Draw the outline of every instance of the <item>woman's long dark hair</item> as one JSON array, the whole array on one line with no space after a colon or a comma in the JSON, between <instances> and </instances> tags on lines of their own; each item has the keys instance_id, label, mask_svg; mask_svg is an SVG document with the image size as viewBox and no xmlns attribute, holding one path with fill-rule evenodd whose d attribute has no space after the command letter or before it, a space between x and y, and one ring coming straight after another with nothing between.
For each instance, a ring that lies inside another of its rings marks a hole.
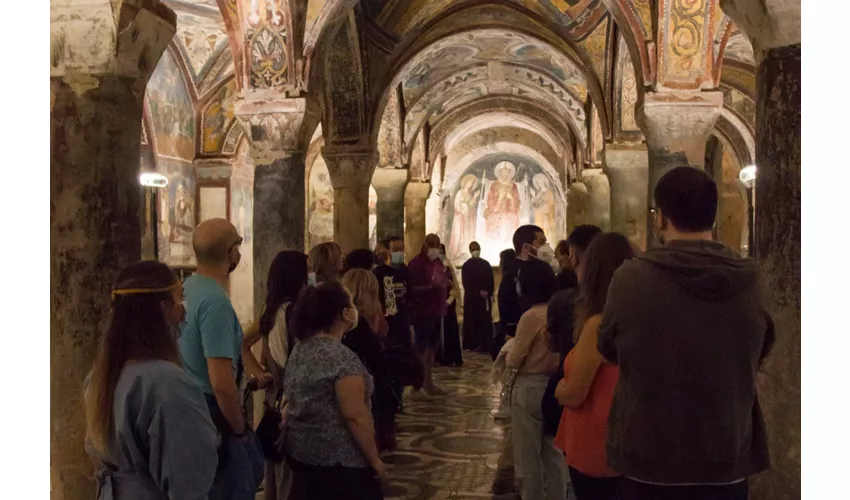
<instances>
[{"instance_id":1,"label":"woman's long dark hair","mask_svg":"<svg viewBox=\"0 0 850 500\"><path fill-rule=\"evenodd\" d=\"M573 336L576 342L581 334L583 326L587 319L595 315L602 314L606 302L609 286L616 270L626 261L634 258L636 254L630 241L624 236L618 233L608 232L595 237L584 255L583 270L583 279L579 285L579 292L576 300L575 317L575 323Z\"/></svg>"},{"instance_id":2,"label":"woman's long dark hair","mask_svg":"<svg viewBox=\"0 0 850 500\"><path fill-rule=\"evenodd\" d=\"M307 286L308 260L304 253L292 250L286 250L278 253L269 267L265 308L259 321L259 334L265 338L273 328L278 311L286 302L296 302L302 290Z\"/></svg>"},{"instance_id":3,"label":"woman's long dark hair","mask_svg":"<svg viewBox=\"0 0 850 500\"><path fill-rule=\"evenodd\" d=\"M105 450L111 445L114 426L113 406L116 386L126 363L131 361L158 360L170 361L176 365L181 365L177 343L161 304L173 302L172 291L116 295L112 302L112 315L108 329L103 337L90 374L90 382L85 398L86 417L88 434L96 449ZM177 284L177 279L173 272L164 264L152 261L144 261L131 264L123 269L116 279L113 290L144 289L162 289Z\"/></svg>"},{"instance_id":4,"label":"woman's long dark hair","mask_svg":"<svg viewBox=\"0 0 850 500\"><path fill-rule=\"evenodd\" d=\"M304 340L322 332L328 331L341 316L346 308L353 307L351 295L345 287L337 282L327 282L315 287L307 287L302 291L294 309L290 323L290 327L295 338L299 340Z\"/></svg>"},{"instance_id":5,"label":"woman's long dark hair","mask_svg":"<svg viewBox=\"0 0 850 500\"><path fill-rule=\"evenodd\" d=\"M548 303L551 298L557 290L557 281L553 268L547 263L537 259L531 259L522 266L517 277L522 294L519 298L521 302L529 307Z\"/></svg>"}]
</instances>

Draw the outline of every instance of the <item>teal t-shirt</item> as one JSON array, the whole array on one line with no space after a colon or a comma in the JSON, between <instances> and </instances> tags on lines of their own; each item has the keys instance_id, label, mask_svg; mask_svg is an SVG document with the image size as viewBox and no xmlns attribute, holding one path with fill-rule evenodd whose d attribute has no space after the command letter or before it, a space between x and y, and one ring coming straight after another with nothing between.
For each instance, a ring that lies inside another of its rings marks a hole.
<instances>
[{"instance_id":1,"label":"teal t-shirt","mask_svg":"<svg viewBox=\"0 0 850 500\"><path fill-rule=\"evenodd\" d=\"M207 358L229 358L233 360L233 372L235 381L241 359L241 344L243 337L243 331L225 289L214 280L208 277L195 274L187 279L183 285L186 320L181 326L181 335L178 342L182 359L185 369L204 393L214 395L208 372Z\"/></svg>"}]
</instances>

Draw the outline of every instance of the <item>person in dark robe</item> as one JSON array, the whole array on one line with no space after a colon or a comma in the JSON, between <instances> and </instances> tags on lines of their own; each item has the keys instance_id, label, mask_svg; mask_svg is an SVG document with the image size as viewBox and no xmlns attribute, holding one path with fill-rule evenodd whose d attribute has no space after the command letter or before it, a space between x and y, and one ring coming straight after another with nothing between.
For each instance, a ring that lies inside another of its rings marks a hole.
<instances>
[{"instance_id":1,"label":"person in dark robe","mask_svg":"<svg viewBox=\"0 0 850 500\"><path fill-rule=\"evenodd\" d=\"M457 315L457 304L461 295L459 285L453 265L447 259L445 245L441 245L441 251L439 258L444 266L445 277L449 284L446 291L447 311L443 319L443 328L440 345L435 357L436 362L443 366L458 367L463 365L460 337L460 330Z\"/></svg>"},{"instance_id":2,"label":"person in dark robe","mask_svg":"<svg viewBox=\"0 0 850 500\"><path fill-rule=\"evenodd\" d=\"M494 288L494 280L493 271L490 263L480 257L481 248L478 242L472 242L469 246L471 257L462 265L461 275L464 291L463 309L464 313L463 330L463 349L473 351L486 352L493 336L492 311L492 303Z\"/></svg>"}]
</instances>

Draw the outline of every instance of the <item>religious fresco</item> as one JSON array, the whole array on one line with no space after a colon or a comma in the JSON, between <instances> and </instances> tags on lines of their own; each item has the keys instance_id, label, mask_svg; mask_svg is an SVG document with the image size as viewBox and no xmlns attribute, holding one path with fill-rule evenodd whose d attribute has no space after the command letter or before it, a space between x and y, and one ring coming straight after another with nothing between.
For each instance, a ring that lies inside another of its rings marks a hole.
<instances>
[{"instance_id":1,"label":"religious fresco","mask_svg":"<svg viewBox=\"0 0 850 500\"><path fill-rule=\"evenodd\" d=\"M614 104L619 113L619 122L621 131L630 132L637 132L640 130L636 122L635 113L638 97L638 91L636 77L633 64L631 59L624 39L620 35L619 48L618 74L619 78L617 84L619 88L618 99Z\"/></svg>"},{"instance_id":2,"label":"religious fresco","mask_svg":"<svg viewBox=\"0 0 850 500\"><path fill-rule=\"evenodd\" d=\"M503 249L512 247L511 239L515 230L523 224L535 224L541 227L550 239L562 238L565 215L565 201L556 181L534 160L523 155L508 153L491 153L476 160L460 176L456 185L443 189L445 194L441 205L444 223L442 234L448 235L448 259L459 263L469 258L468 246L471 241L478 241L482 246L482 255L492 262L498 262L498 253Z\"/></svg>"},{"instance_id":3,"label":"religious fresco","mask_svg":"<svg viewBox=\"0 0 850 500\"><path fill-rule=\"evenodd\" d=\"M234 99L237 93L235 78L221 88L213 99L204 110L202 118L202 142L201 149L203 153L213 154L221 151L227 132L234 118Z\"/></svg>"},{"instance_id":4,"label":"religious fresco","mask_svg":"<svg viewBox=\"0 0 850 500\"><path fill-rule=\"evenodd\" d=\"M592 157L592 163L600 166L603 162L604 139L599 116L595 106L592 106L590 117L591 121L592 135L591 145Z\"/></svg>"},{"instance_id":5,"label":"religious fresco","mask_svg":"<svg viewBox=\"0 0 850 500\"><path fill-rule=\"evenodd\" d=\"M307 250L318 244L326 242L333 241L334 233L334 192L327 166L323 158L319 155L311 167L307 185ZM377 206L377 193L371 184L369 190L369 236L371 247L374 248L376 240Z\"/></svg>"},{"instance_id":6,"label":"religious fresco","mask_svg":"<svg viewBox=\"0 0 850 500\"><path fill-rule=\"evenodd\" d=\"M186 162L159 157L157 164L157 170L169 179L168 185L164 188L158 190L159 200L158 215L160 219L159 250L160 260L170 265L194 265L195 261L192 246L192 237L196 222L196 178L193 165Z\"/></svg>"},{"instance_id":7,"label":"religious fresco","mask_svg":"<svg viewBox=\"0 0 850 500\"><path fill-rule=\"evenodd\" d=\"M735 89L729 87L721 86L724 93L723 97L725 106L731 109L743 119L747 123L753 126L755 122L755 102L749 97Z\"/></svg>"},{"instance_id":8,"label":"religious fresco","mask_svg":"<svg viewBox=\"0 0 850 500\"><path fill-rule=\"evenodd\" d=\"M308 249L318 244L333 241L333 210L334 194L327 166L323 158L318 156L311 168L307 186L307 212L308 216L307 227L307 245Z\"/></svg>"},{"instance_id":9,"label":"religious fresco","mask_svg":"<svg viewBox=\"0 0 850 500\"><path fill-rule=\"evenodd\" d=\"M181 42L191 70L196 78L203 75L205 67L210 63L213 56L218 54L220 48L228 45L226 28L222 19L213 19L191 14L178 9L178 38ZM215 9L219 8L214 4Z\"/></svg>"},{"instance_id":10,"label":"religious fresco","mask_svg":"<svg viewBox=\"0 0 850 500\"><path fill-rule=\"evenodd\" d=\"M165 50L147 86L147 95L157 155L190 160L194 157L195 149L194 143L195 135L195 116L194 107L185 81L170 51Z\"/></svg>"},{"instance_id":11,"label":"religious fresco","mask_svg":"<svg viewBox=\"0 0 850 500\"><path fill-rule=\"evenodd\" d=\"M243 242L240 248L241 260L239 265L230 276L229 285L230 297L237 316L243 325L254 319L253 288L253 191L254 170L246 142L244 141L234 160L230 180L230 219L237 231L243 238Z\"/></svg>"},{"instance_id":12,"label":"religious fresco","mask_svg":"<svg viewBox=\"0 0 850 500\"><path fill-rule=\"evenodd\" d=\"M403 84L405 104L408 109L424 95L430 87L466 67L473 65L481 65L498 61L508 64L517 64L532 67L549 76L569 90L582 101L586 99L587 93L584 77L574 64L554 48L531 37L501 30L488 29L470 33L461 33L447 37L436 42L415 57L407 67Z\"/></svg>"},{"instance_id":13,"label":"religious fresco","mask_svg":"<svg viewBox=\"0 0 850 500\"><path fill-rule=\"evenodd\" d=\"M592 10L600 5L600 0L512 0L513 3L530 10L541 16L552 18L559 24L563 26L586 23ZM460 3L458 0L412 0L399 21L392 26L383 26L398 36L425 24L439 15L450 7ZM378 19L384 19L384 11ZM391 7L396 5L388 2Z\"/></svg>"},{"instance_id":14,"label":"religious fresco","mask_svg":"<svg viewBox=\"0 0 850 500\"><path fill-rule=\"evenodd\" d=\"M610 17L606 17L599 24L587 37L578 42L578 45L582 47L590 59L592 68L601 82L605 76L606 60L606 45L608 38L608 34L610 23Z\"/></svg>"},{"instance_id":15,"label":"religious fresco","mask_svg":"<svg viewBox=\"0 0 850 500\"><path fill-rule=\"evenodd\" d=\"M753 48L751 44L745 35L741 33L738 33L729 37L727 44L724 50L724 57L747 63L753 65L755 64L755 60Z\"/></svg>"}]
</instances>

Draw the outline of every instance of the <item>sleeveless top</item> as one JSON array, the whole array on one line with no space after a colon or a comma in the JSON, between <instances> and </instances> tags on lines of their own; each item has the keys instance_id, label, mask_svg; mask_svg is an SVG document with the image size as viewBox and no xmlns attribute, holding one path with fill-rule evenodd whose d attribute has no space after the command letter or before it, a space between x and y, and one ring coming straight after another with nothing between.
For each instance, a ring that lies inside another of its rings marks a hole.
<instances>
[{"instance_id":1,"label":"sleeveless top","mask_svg":"<svg viewBox=\"0 0 850 500\"><path fill-rule=\"evenodd\" d=\"M566 461L568 465L586 475L600 478L615 477L621 475L607 465L606 452L607 426L615 388L619 377L619 368L603 360L599 368L586 398L579 408L564 407L554 444L566 454ZM576 350L572 350L565 359L563 367L565 379L569 378Z\"/></svg>"}]
</instances>

